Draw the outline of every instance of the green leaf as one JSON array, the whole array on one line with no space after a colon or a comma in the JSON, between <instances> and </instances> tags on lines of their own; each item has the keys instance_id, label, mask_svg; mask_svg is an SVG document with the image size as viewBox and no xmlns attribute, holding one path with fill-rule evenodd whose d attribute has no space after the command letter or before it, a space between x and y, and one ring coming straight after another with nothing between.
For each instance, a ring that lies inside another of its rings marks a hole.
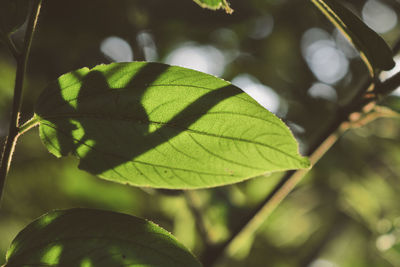
<instances>
[{"instance_id":1,"label":"green leaf","mask_svg":"<svg viewBox=\"0 0 400 267\"><path fill-rule=\"evenodd\" d=\"M6 36L18 29L25 21L27 17L28 13L29 5L29 0L0 0L0 33Z\"/></svg>"},{"instance_id":2,"label":"green leaf","mask_svg":"<svg viewBox=\"0 0 400 267\"><path fill-rule=\"evenodd\" d=\"M367 66L371 76L375 76L375 69L384 70L388 70L393 68L395 64L392 51L385 41L375 32L371 29L353 13L335 0L311 0L314 5L336 26L359 51L362 59Z\"/></svg>"},{"instance_id":3,"label":"green leaf","mask_svg":"<svg viewBox=\"0 0 400 267\"><path fill-rule=\"evenodd\" d=\"M192 0L203 8L206 8L214 10L221 9L221 8L225 10L226 12L226 13L230 14L234 11L230 8L228 1L227 3L227 0Z\"/></svg>"},{"instance_id":4,"label":"green leaf","mask_svg":"<svg viewBox=\"0 0 400 267\"><path fill-rule=\"evenodd\" d=\"M36 118L40 123L40 136L48 150L59 158L71 153L80 158L80 168L108 180L139 186L176 189L209 187L234 183L269 172L309 167L309 161L299 155L296 141L285 124L238 88L219 78L192 70L158 63L132 62L97 66L91 70L84 68L64 75L47 87L40 97L36 106Z\"/></svg>"},{"instance_id":5,"label":"green leaf","mask_svg":"<svg viewBox=\"0 0 400 267\"><path fill-rule=\"evenodd\" d=\"M379 105L390 108L390 109L399 114L400 114L400 97L396 95L390 95L386 97L379 103Z\"/></svg>"},{"instance_id":6,"label":"green leaf","mask_svg":"<svg viewBox=\"0 0 400 267\"><path fill-rule=\"evenodd\" d=\"M13 241L7 253L5 267L38 266L70 266L93 267L138 266L149 267L153 266L190 267L197 267L201 266L198 260L168 232L151 222L132 216L113 212L89 209L72 209L60 211L53 211L37 219L20 232Z\"/></svg>"}]
</instances>

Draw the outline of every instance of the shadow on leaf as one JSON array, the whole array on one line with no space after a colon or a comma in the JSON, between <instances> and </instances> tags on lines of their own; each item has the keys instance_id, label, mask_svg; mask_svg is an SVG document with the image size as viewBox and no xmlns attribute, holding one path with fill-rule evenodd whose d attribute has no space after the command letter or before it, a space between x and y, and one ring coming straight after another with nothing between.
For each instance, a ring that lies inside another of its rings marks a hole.
<instances>
[{"instance_id":1,"label":"shadow on leaf","mask_svg":"<svg viewBox=\"0 0 400 267\"><path fill-rule=\"evenodd\" d=\"M143 101L149 88L156 88L159 92L158 97L162 99L164 91L174 86L153 83L168 71L169 65L151 63L153 64L142 64L130 74L127 70L125 64L114 64L102 71L96 69L90 70L82 69L71 74L67 81L59 80L59 84L53 84L41 95L35 112L41 119L41 136L49 150L58 156L64 156L72 153L80 158L80 168L94 174L107 179L144 186L166 187L170 184L176 183L173 179L186 180L177 172L186 170L176 167L171 167L166 164L157 164L157 157L163 157L163 160L174 157L174 153L185 153L171 143L171 153L165 154L165 151L157 151L158 146L167 142L185 131L212 108L223 100L241 93L241 90L231 85L227 85L215 90L204 88L198 88L202 93L198 97L174 114L174 104L169 103L167 99L160 104L154 105L150 111L143 108ZM165 113L173 114L169 119L153 121L149 118L149 112L156 112L165 108ZM155 162L148 162L142 161L137 157L150 151L155 154ZM185 187L191 181L184 181L180 188ZM197 157L185 154L194 161ZM161 177L160 181L154 180L154 176ZM177 105L183 106L174 99ZM222 175L232 175L228 173Z\"/></svg>"}]
</instances>

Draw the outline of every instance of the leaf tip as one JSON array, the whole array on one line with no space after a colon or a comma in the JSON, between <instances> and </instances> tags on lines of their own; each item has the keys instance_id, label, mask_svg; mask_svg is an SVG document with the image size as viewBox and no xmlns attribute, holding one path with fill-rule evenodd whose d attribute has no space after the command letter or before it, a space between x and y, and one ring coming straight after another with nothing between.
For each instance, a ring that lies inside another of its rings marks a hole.
<instances>
[{"instance_id":1,"label":"leaf tip","mask_svg":"<svg viewBox=\"0 0 400 267\"><path fill-rule=\"evenodd\" d=\"M230 6L227 0L220 0L219 3L208 3L207 1L203 0L194 0L195 4L196 3L203 8L205 8L213 10L224 9L227 14L232 14L234 11Z\"/></svg>"}]
</instances>

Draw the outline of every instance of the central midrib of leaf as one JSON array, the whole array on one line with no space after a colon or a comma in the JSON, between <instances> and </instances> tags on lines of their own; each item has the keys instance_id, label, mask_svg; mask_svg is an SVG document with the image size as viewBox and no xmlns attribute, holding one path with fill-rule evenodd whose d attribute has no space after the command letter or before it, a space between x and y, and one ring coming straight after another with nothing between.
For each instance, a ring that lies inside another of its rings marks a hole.
<instances>
[{"instance_id":1,"label":"central midrib of leaf","mask_svg":"<svg viewBox=\"0 0 400 267\"><path fill-rule=\"evenodd\" d=\"M137 118L133 116L120 116L114 117L107 114L61 114L63 115L51 116L40 117L47 120L56 119L77 119L88 118L102 120L111 120L113 121L117 120L128 121L132 121L141 124L150 124L161 125L176 129L207 136L241 142L257 145L263 146L283 154L299 162L303 162L301 160L276 147L263 143L251 140L243 139L235 137L214 134L200 131L188 128L180 127L177 125L166 122L148 121L150 120L145 121ZM277 125L273 123L265 120L265 119L252 116L250 117L254 118L259 119L265 122L268 122L275 125ZM246 114L242 114L232 113L234 115L250 116ZM45 123L46 126L56 129L56 128L49 124ZM280 136L280 134L274 133L270 133L267 135L275 135ZM257 169L262 169L255 167L251 167ZM79 139L75 139L73 140L80 141ZM90 147L93 149L93 147L88 145ZM212 114L211 112L207 114ZM115 156L117 155L111 154Z\"/></svg>"}]
</instances>

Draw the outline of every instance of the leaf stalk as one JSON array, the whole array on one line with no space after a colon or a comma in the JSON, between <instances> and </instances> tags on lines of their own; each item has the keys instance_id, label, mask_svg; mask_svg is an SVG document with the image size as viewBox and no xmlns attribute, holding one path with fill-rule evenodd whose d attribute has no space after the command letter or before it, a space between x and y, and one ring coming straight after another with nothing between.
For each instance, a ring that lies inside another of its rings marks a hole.
<instances>
[{"instance_id":1,"label":"leaf stalk","mask_svg":"<svg viewBox=\"0 0 400 267\"><path fill-rule=\"evenodd\" d=\"M36 28L42 2L42 0L34 0L33 6L29 18L24 40L24 45L22 51L18 53L14 46L10 46L13 42L10 39L8 44L13 54L17 63L17 67L15 80L12 110L8 134L4 146L0 166L0 204L2 198L6 177L8 173L17 140L20 134L19 123L20 114L22 98L26 69L32 41Z\"/></svg>"},{"instance_id":2,"label":"leaf stalk","mask_svg":"<svg viewBox=\"0 0 400 267\"><path fill-rule=\"evenodd\" d=\"M19 131L18 136L22 135L23 134L31 129L35 127L40 123L37 117L35 116L33 117L27 121L22 125L19 127Z\"/></svg>"}]
</instances>

